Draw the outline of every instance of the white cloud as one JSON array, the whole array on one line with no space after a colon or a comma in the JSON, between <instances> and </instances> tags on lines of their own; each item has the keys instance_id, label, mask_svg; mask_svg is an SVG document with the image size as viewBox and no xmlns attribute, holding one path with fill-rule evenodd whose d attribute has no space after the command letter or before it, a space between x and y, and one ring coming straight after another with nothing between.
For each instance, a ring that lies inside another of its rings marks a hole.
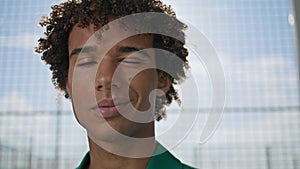
<instances>
[{"instance_id":1,"label":"white cloud","mask_svg":"<svg viewBox=\"0 0 300 169\"><path fill-rule=\"evenodd\" d=\"M26 97L20 93L16 92L12 92L0 98L0 112L6 112L10 114L4 114L0 119L0 123L1 131L0 140L1 144L9 147L13 147L22 149L27 148L26 146L32 145L33 153L39 154L42 153L46 156L53 155L55 143L55 137L57 124L58 120L56 116L52 114L47 113L45 110L40 112L33 106L28 102ZM73 116L65 115L59 116L61 125L60 126L60 135L59 144L65 144L67 147L69 142L74 142L79 144L86 142L82 139L85 139L85 134Z\"/></svg>"},{"instance_id":2,"label":"white cloud","mask_svg":"<svg viewBox=\"0 0 300 169\"><path fill-rule=\"evenodd\" d=\"M38 44L37 40L38 40L40 36L36 34L28 33L30 32L26 32L22 34L19 34L11 36L0 36L0 46L11 47L26 49L31 49L32 51L37 44Z\"/></svg>"},{"instance_id":3,"label":"white cloud","mask_svg":"<svg viewBox=\"0 0 300 169\"><path fill-rule=\"evenodd\" d=\"M243 59L242 58L236 59L230 57L230 55L222 56L222 57L226 79L227 106L232 107L256 107L261 106L265 107L274 106L283 106L296 105L298 101L297 70L295 63L289 58L277 55L269 55L260 57Z\"/></svg>"},{"instance_id":4,"label":"white cloud","mask_svg":"<svg viewBox=\"0 0 300 169\"><path fill-rule=\"evenodd\" d=\"M34 107L28 103L28 102L25 96L17 92L12 92L6 95L1 98L0 99L0 111L14 111L23 112L30 111L34 110Z\"/></svg>"},{"instance_id":5,"label":"white cloud","mask_svg":"<svg viewBox=\"0 0 300 169\"><path fill-rule=\"evenodd\" d=\"M249 114L241 113L224 113L223 120L219 128L213 137L208 144L208 146L225 145L241 145L254 144L259 147L269 145L269 146L284 142L289 141L299 140L299 130L296 130L299 124L298 115L296 112L272 112L274 113L255 114L247 113Z\"/></svg>"},{"instance_id":6,"label":"white cloud","mask_svg":"<svg viewBox=\"0 0 300 169\"><path fill-rule=\"evenodd\" d=\"M199 16L204 15L210 14L211 15L215 14L219 14L227 12L229 9L228 5L224 4L224 2L221 6L220 3L206 3L205 1L193 0L186 1L178 0L163 0L165 3L172 6L176 12L176 13L179 18L183 18L185 20L191 21L191 20L199 18Z\"/></svg>"}]
</instances>

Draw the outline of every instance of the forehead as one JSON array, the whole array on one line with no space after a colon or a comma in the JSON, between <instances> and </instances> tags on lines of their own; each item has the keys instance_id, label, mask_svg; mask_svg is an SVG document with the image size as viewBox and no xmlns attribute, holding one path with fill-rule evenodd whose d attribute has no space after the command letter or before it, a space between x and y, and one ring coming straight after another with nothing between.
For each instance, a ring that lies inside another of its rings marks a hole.
<instances>
[{"instance_id":1,"label":"forehead","mask_svg":"<svg viewBox=\"0 0 300 169\"><path fill-rule=\"evenodd\" d=\"M86 44L91 36L97 31L94 30L94 26L95 25L91 24L86 27L82 28L77 25L75 25L70 33L68 41L68 49L70 55L71 51L77 48L81 48L86 45ZM125 39L121 39L119 43L116 44L118 45L131 45L140 48L149 48L153 47L153 35L147 34L138 34L140 35L135 35ZM118 29L122 29L121 27L116 29L116 33L110 36L113 36L111 37L103 39L103 43L105 43L105 41L109 41L111 39L118 38Z\"/></svg>"},{"instance_id":2,"label":"forehead","mask_svg":"<svg viewBox=\"0 0 300 169\"><path fill-rule=\"evenodd\" d=\"M84 45L87 41L95 32L92 26L92 25L87 26L89 27L83 28L82 28L77 25L75 25L70 33L68 41L68 45L69 51L79 46L84 46Z\"/></svg>"}]
</instances>

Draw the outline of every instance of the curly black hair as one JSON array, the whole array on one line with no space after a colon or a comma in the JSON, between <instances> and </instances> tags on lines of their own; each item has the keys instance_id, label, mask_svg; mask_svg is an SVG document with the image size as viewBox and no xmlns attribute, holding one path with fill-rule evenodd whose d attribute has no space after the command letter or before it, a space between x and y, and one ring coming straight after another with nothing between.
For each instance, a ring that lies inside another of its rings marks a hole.
<instances>
[{"instance_id":1,"label":"curly black hair","mask_svg":"<svg viewBox=\"0 0 300 169\"><path fill-rule=\"evenodd\" d=\"M70 0L57 5L52 6L52 11L49 16L43 16L40 22L40 26L45 27L45 33L46 37L43 37L38 40L39 44L34 50L38 53L42 53L41 59L50 65L50 69L52 72L52 81L55 87L65 93L65 97L70 98L66 90L66 80L68 73L69 64L68 41L69 35L75 24L80 27L84 28L91 24L95 25L95 29L102 27L108 23L108 16L114 16L121 17L136 13L149 12L157 12L166 14L176 19L176 15L170 6L165 5L159 0ZM187 60L188 50L184 47L185 43L185 38L184 30L187 26L181 22L178 21L176 26L174 23L161 23L166 26L162 29L169 29L169 31L176 34L179 38L173 38L168 36L157 34L153 34L153 47L168 51L176 55L181 59L182 63L173 63L169 60L163 60L164 64L168 63L168 71L174 72L172 77L168 73L158 70L160 75L168 75L172 82L171 86L165 97L157 98L160 103L155 106L158 113L156 120L162 119L165 115L164 106L170 104L174 100L180 104L180 100L177 92L174 88L175 85L183 81L186 77L186 70L190 67ZM161 60L156 62L161 64Z\"/></svg>"}]
</instances>

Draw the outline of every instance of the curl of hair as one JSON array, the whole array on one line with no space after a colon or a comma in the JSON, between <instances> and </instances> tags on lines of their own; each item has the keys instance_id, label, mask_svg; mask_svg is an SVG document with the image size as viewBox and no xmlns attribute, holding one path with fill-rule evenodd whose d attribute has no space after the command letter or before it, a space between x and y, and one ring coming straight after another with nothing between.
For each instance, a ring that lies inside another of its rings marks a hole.
<instances>
[{"instance_id":1,"label":"curl of hair","mask_svg":"<svg viewBox=\"0 0 300 169\"><path fill-rule=\"evenodd\" d=\"M111 15L121 17L135 13L148 12L159 12L164 13L175 18L176 16L171 7L164 4L158 0L70 0L57 5L52 6L52 11L49 16L43 16L40 22L40 26L45 27L45 37L43 37L38 40L39 44L34 50L38 53L42 53L41 59L50 65L50 69L52 72L52 81L55 87L65 93L65 97L70 98L66 90L66 83L68 72L69 64L68 41L69 35L74 25L76 24L80 27L85 28L90 24L94 24L96 29L108 23L108 16ZM168 29L173 32L178 36L178 39L158 34L153 34L154 38L153 47L166 50L178 56L183 62L174 64L172 61L164 60L164 66L167 62L168 71L171 71L174 76L172 76L160 70L157 72L170 77L172 84L170 89L156 106L157 112L161 112L156 117L157 121L165 117L164 106L170 104L174 100L180 104L180 100L177 92L173 86L182 82L186 77L186 70L190 67L187 60L188 50L184 47L185 43L184 38L185 35L183 31L186 27L186 25L178 21L176 25L165 23L161 23L164 25L164 29ZM157 61L158 65L162 61Z\"/></svg>"}]
</instances>

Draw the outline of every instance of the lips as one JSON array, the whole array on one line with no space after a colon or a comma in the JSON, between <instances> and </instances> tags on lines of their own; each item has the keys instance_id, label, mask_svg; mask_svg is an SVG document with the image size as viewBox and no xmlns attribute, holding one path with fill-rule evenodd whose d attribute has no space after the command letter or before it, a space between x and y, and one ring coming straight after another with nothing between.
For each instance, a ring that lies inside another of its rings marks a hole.
<instances>
[{"instance_id":1,"label":"lips","mask_svg":"<svg viewBox=\"0 0 300 169\"><path fill-rule=\"evenodd\" d=\"M104 118L110 118L115 117L120 115L119 110L121 110L130 102L126 99L122 98L117 98L111 99L113 98L106 98L108 99L104 99L98 102L96 106L92 107L91 110L92 112L97 114Z\"/></svg>"}]
</instances>

